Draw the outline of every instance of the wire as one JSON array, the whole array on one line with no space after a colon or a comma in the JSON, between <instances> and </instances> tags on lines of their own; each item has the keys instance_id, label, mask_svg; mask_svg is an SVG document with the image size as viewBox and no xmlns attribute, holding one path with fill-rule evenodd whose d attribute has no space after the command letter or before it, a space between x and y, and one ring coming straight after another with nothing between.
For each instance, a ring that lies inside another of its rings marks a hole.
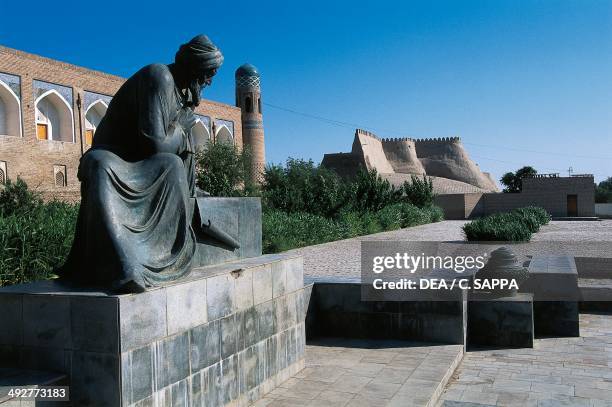
<instances>
[{"instance_id":1,"label":"wire","mask_svg":"<svg viewBox=\"0 0 612 407\"><path fill-rule=\"evenodd\" d=\"M303 112L264 102L263 105L276 109L297 115L317 120L340 127L357 128L367 130L376 133L382 133L399 135L405 137L408 132L376 128L355 123L347 122L331 119L321 116ZM463 144L489 148L531 153L548 155L561 156L573 158L593 159L602 160L612 160L612 157L577 155L553 152L548 152L526 149L503 146L496 146L462 141ZM480 157L487 159L494 160L486 157ZM555 170L558 172L564 172L562 171ZM503 162L502 160L495 160L498 161Z\"/></svg>"}]
</instances>

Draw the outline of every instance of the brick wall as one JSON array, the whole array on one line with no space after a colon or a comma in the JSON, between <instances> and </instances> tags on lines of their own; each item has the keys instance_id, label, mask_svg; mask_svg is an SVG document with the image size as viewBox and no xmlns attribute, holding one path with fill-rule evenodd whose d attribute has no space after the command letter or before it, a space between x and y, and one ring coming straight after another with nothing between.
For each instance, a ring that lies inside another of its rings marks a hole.
<instances>
[{"instance_id":1,"label":"brick wall","mask_svg":"<svg viewBox=\"0 0 612 407\"><path fill-rule=\"evenodd\" d=\"M592 176L580 177L527 178L523 179L523 189L521 193L450 194L437 196L435 203L444 210L446 219L467 219L500 212L507 212L513 209L528 206L538 206L544 208L554 217L567 217L567 195L577 195L577 217L595 217L594 180Z\"/></svg>"},{"instance_id":2,"label":"brick wall","mask_svg":"<svg viewBox=\"0 0 612 407\"><path fill-rule=\"evenodd\" d=\"M88 147L80 137L81 132L85 137L84 117L87 106L83 106L83 119L79 121L77 102L78 94L83 101L85 91L112 96L126 79L119 77L0 46L0 73L15 75L20 77L20 95L22 122L22 137L0 136L0 161L6 161L8 179L14 179L19 175L32 187L38 190L48 197L54 196L72 200L79 197L79 183L76 175L82 148L86 151ZM75 142L65 142L54 140L38 140L36 136L35 109L35 90L32 82L36 80L70 88L72 92L72 105ZM234 122L234 137L236 145L242 146L241 110L236 107L206 100L195 110L199 114L208 116L212 119L222 119ZM54 165L66 165L66 187L55 187Z\"/></svg>"},{"instance_id":3,"label":"brick wall","mask_svg":"<svg viewBox=\"0 0 612 407\"><path fill-rule=\"evenodd\" d=\"M508 211L512 209L531 205L543 207L554 217L563 217L568 216L567 209L567 195L577 195L577 204L578 216L590 217L595 215L594 188L594 177L554 177L552 178L523 178L523 189L521 193L505 194L483 194L485 214Z\"/></svg>"}]
</instances>

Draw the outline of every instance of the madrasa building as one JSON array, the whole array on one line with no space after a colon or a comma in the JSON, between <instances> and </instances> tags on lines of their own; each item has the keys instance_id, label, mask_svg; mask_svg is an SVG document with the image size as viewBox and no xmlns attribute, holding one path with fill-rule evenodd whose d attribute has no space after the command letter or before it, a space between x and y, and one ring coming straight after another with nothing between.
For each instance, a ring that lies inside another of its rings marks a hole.
<instances>
[{"instance_id":1,"label":"madrasa building","mask_svg":"<svg viewBox=\"0 0 612 407\"><path fill-rule=\"evenodd\" d=\"M90 148L96 130L113 96L126 79L116 76L5 47L0 46L0 184L5 184L8 179L15 180L20 177L33 189L41 193L44 198L74 201L80 199L80 185L77 174L80 157ZM193 133L196 144L201 147L209 142L231 143L240 149L246 146L251 149L253 160L253 179L260 180L265 164L265 151L260 81L260 74L252 64L244 64L235 71L236 89L234 106L204 99L195 110L197 120Z\"/></svg>"}]
</instances>

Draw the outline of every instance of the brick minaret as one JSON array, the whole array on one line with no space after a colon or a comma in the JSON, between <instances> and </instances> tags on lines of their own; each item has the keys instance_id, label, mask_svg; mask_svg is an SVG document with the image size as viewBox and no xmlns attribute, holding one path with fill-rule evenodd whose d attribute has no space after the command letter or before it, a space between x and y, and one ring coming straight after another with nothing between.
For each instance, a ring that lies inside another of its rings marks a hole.
<instances>
[{"instance_id":1,"label":"brick minaret","mask_svg":"<svg viewBox=\"0 0 612 407\"><path fill-rule=\"evenodd\" d=\"M251 149L253 160L253 167L252 176L254 181L261 182L265 163L265 156L264 133L262 117L262 108L260 84L260 75L256 67L248 63L242 65L237 69L235 74L236 86L236 106L241 108L242 114L243 145L247 146Z\"/></svg>"}]
</instances>

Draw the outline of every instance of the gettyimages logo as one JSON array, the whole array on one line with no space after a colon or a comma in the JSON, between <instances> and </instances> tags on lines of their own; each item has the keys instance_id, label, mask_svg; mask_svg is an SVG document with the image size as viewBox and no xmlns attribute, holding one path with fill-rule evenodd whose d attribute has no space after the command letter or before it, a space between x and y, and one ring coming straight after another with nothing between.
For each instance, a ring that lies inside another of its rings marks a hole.
<instances>
[{"instance_id":1,"label":"gettyimages logo","mask_svg":"<svg viewBox=\"0 0 612 407\"><path fill-rule=\"evenodd\" d=\"M372 273L379 274L389 270L404 270L409 273L413 274L419 270L431 270L438 269L451 270L461 274L467 270L482 269L485 265L487 257L487 252L479 256L431 256L424 253L415 256L405 252L403 253L397 253L392 256L374 256L372 263Z\"/></svg>"},{"instance_id":2,"label":"gettyimages logo","mask_svg":"<svg viewBox=\"0 0 612 407\"><path fill-rule=\"evenodd\" d=\"M446 300L460 297L461 291L484 293L499 296L518 291L520 283L527 277L527 270L520 265L514 253L506 247L495 247L484 245L463 245L434 242L362 242L362 281L363 285L362 296L366 300Z\"/></svg>"}]
</instances>

